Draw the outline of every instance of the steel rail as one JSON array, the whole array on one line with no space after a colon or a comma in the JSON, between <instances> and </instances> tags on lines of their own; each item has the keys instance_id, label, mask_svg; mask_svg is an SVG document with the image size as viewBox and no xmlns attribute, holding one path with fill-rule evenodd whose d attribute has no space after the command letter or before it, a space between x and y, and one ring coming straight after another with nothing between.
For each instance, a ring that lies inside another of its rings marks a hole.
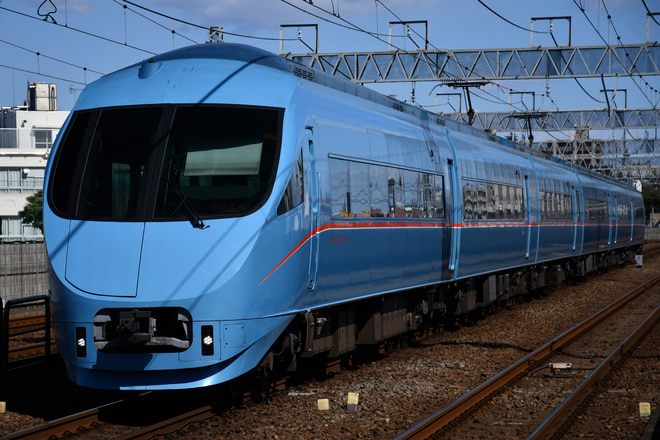
<instances>
[{"instance_id":1,"label":"steel rail","mask_svg":"<svg viewBox=\"0 0 660 440\"><path fill-rule=\"evenodd\" d=\"M88 427L94 424L100 424L104 423L100 419L101 412L115 405L120 405L123 401L117 401L99 407L84 411L58 419L15 432L2 437L2 440L13 440L17 439L26 440L41 440L45 438L55 437L59 437L67 433L73 433L82 428Z\"/></svg>"},{"instance_id":2,"label":"steel rail","mask_svg":"<svg viewBox=\"0 0 660 440\"><path fill-rule=\"evenodd\" d=\"M536 364L553 352L558 351L568 345L612 314L624 305L659 282L660 282L660 274L644 283L560 335L516 362L463 396L421 422L396 438L396 440L430 439L443 437L438 434L465 413L479 406L492 394Z\"/></svg>"},{"instance_id":3,"label":"steel rail","mask_svg":"<svg viewBox=\"0 0 660 440\"><path fill-rule=\"evenodd\" d=\"M41 314L37 315L34 315L12 318L9 321L9 329L13 335L17 333L21 333L27 331L36 330L40 330L44 327L46 320L45 314Z\"/></svg>"},{"instance_id":4,"label":"steel rail","mask_svg":"<svg viewBox=\"0 0 660 440\"><path fill-rule=\"evenodd\" d=\"M214 415L213 408L210 406L204 406L186 413L143 428L132 432L117 438L116 440L129 440L150 439L157 435L167 434L173 432L182 428L191 422L206 419Z\"/></svg>"},{"instance_id":5,"label":"steel rail","mask_svg":"<svg viewBox=\"0 0 660 440\"><path fill-rule=\"evenodd\" d=\"M558 406L553 412L528 438L528 440L539 440L552 438L569 419L578 406L584 401L599 381L607 376L625 357L629 353L633 351L642 340L657 324L660 319L660 306L658 306L629 336L610 353L604 361L600 363L596 369L575 389L573 393Z\"/></svg>"},{"instance_id":6,"label":"steel rail","mask_svg":"<svg viewBox=\"0 0 660 440\"><path fill-rule=\"evenodd\" d=\"M18 361L23 361L28 359L45 357L46 347L45 341L36 343L12 347L9 347L8 353L9 355L9 368L12 369L12 363ZM51 347L50 353L52 354L57 352L54 339L51 339Z\"/></svg>"}]
</instances>

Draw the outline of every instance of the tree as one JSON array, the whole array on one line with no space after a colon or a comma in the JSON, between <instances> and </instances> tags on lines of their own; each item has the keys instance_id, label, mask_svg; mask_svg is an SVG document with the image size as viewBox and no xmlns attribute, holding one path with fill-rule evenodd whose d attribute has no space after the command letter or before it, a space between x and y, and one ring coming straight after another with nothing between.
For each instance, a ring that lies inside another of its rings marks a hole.
<instances>
[{"instance_id":1,"label":"tree","mask_svg":"<svg viewBox=\"0 0 660 440\"><path fill-rule=\"evenodd\" d=\"M644 185L642 190L642 194L644 197L646 216L649 221L652 212L660 213L660 188L656 185Z\"/></svg>"},{"instance_id":2,"label":"tree","mask_svg":"<svg viewBox=\"0 0 660 440\"><path fill-rule=\"evenodd\" d=\"M43 191L41 190L27 197L27 204L23 210L18 213L19 217L21 217L23 224L27 224L39 229L43 234Z\"/></svg>"}]
</instances>

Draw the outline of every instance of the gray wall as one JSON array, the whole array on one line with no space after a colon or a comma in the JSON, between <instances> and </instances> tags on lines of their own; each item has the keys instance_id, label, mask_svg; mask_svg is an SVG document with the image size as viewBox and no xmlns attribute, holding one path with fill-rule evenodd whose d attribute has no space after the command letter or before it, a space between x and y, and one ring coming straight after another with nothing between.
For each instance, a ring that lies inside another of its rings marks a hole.
<instances>
[{"instance_id":1,"label":"gray wall","mask_svg":"<svg viewBox=\"0 0 660 440\"><path fill-rule=\"evenodd\" d=\"M31 243L18 242L14 243L0 243L0 297L4 303L10 300L48 293L48 265L45 244L41 242Z\"/></svg>"}]
</instances>

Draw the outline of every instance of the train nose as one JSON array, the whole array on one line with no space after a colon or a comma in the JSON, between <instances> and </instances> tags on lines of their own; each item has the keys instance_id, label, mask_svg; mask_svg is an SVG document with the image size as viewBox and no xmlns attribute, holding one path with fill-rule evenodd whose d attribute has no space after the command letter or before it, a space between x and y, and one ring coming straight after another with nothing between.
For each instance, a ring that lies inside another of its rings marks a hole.
<instances>
[{"instance_id":1,"label":"train nose","mask_svg":"<svg viewBox=\"0 0 660 440\"><path fill-rule=\"evenodd\" d=\"M88 293L109 296L136 297L140 259L144 228L144 223L120 223L121 227L117 227L118 223L80 221L72 220L70 226L70 231L67 248L66 265L65 274L67 281L79 289Z\"/></svg>"}]
</instances>

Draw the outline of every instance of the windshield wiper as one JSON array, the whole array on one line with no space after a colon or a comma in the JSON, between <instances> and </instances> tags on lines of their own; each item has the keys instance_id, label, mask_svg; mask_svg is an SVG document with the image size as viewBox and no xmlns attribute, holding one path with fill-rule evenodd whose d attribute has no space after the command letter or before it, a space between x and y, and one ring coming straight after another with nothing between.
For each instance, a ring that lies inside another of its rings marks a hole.
<instances>
[{"instance_id":1,"label":"windshield wiper","mask_svg":"<svg viewBox=\"0 0 660 440\"><path fill-rule=\"evenodd\" d=\"M188 213L187 217L193 227L203 230L209 228L211 225L205 225L203 221L187 198L182 192L180 187L171 177L166 181L171 187Z\"/></svg>"}]
</instances>

